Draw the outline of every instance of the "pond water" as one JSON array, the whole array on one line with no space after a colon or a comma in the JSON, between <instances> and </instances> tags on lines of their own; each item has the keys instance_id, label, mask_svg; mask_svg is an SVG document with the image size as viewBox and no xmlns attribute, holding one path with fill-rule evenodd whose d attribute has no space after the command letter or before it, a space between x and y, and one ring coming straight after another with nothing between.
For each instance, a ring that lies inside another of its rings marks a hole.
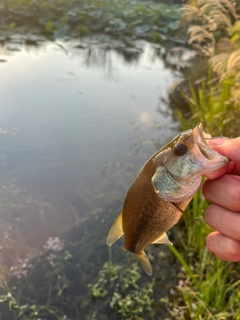
<instances>
[{"instance_id":1,"label":"pond water","mask_svg":"<svg viewBox=\"0 0 240 320\"><path fill-rule=\"evenodd\" d=\"M104 44L97 38L86 39L79 41L68 39L64 41L49 42L41 39L30 41L20 37L14 37L10 40L1 44L0 51L0 180L0 236L2 251L1 267L4 278L22 294L43 305L47 304L32 291L40 289L48 271L38 261L37 272L33 271L39 252L43 256L52 245L60 245L59 250L52 248L52 254L64 254L61 259L71 260L71 266L64 268L64 286L68 287L64 298L74 300L77 295L86 303L79 307L81 319L95 319L86 306L91 299L86 288L86 283L96 280L98 272L104 262L108 260L108 249L104 244L108 228L117 216L129 184L145 161L155 152L157 147L163 145L178 132L178 126L168 106L168 90L177 77L176 72L166 67L161 55L161 49L144 41L136 41L134 50L124 50L118 43L117 50ZM22 267L24 257L32 261L33 268ZM46 311L43 319L59 319ZM65 315L64 303L59 300L57 304ZM77 319L80 317L69 312L68 319ZM44 260L56 263L53 255ZM115 319L111 313L105 319ZM120 251L120 244L113 251ZM66 254L70 255L72 259L66 259ZM26 281L33 286L27 288ZM116 263L122 263L116 256ZM48 294L42 289L42 295Z\"/></svg>"}]
</instances>

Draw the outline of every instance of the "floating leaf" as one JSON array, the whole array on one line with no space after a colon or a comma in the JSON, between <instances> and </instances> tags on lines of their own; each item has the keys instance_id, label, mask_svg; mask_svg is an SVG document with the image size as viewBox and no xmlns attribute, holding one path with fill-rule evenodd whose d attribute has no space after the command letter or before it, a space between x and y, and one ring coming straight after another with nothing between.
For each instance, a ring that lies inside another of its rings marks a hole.
<instances>
[{"instance_id":1,"label":"floating leaf","mask_svg":"<svg viewBox=\"0 0 240 320\"><path fill-rule=\"evenodd\" d=\"M155 30L161 27L166 28L166 33L176 29L175 21L179 19L180 11L177 6L171 6L151 1L121 0L116 1L102 0L97 1L89 0L74 1L68 0L24 0L18 1L6 0L1 2L0 9L0 22L1 20L0 30L1 34L8 31L7 37L16 32L16 28L18 33L29 33L32 25L34 32L45 35L46 32L54 38L64 36L67 34L72 35L86 35L93 31L110 33L117 36L121 33L121 36L138 35L143 35L147 32ZM15 20L12 21L13 17L17 18L15 27ZM173 23L169 28L168 23ZM9 22L12 22L9 26Z\"/></svg>"},{"instance_id":2,"label":"floating leaf","mask_svg":"<svg viewBox=\"0 0 240 320\"><path fill-rule=\"evenodd\" d=\"M67 13L68 20L71 21L75 21L73 22L78 21L80 20L80 19L79 15L77 13L70 11Z\"/></svg>"},{"instance_id":3,"label":"floating leaf","mask_svg":"<svg viewBox=\"0 0 240 320\"><path fill-rule=\"evenodd\" d=\"M82 35L87 35L91 34L91 32L89 28L87 27L89 26L84 25L80 24L82 25L77 26L76 31L80 33Z\"/></svg>"},{"instance_id":4,"label":"floating leaf","mask_svg":"<svg viewBox=\"0 0 240 320\"><path fill-rule=\"evenodd\" d=\"M179 27L179 21L176 21L168 23L168 28L171 30L177 30Z\"/></svg>"},{"instance_id":5,"label":"floating leaf","mask_svg":"<svg viewBox=\"0 0 240 320\"><path fill-rule=\"evenodd\" d=\"M100 22L96 22L98 21L90 23L89 22L88 26L90 30L95 31L99 31L103 29L103 24Z\"/></svg>"},{"instance_id":6,"label":"floating leaf","mask_svg":"<svg viewBox=\"0 0 240 320\"><path fill-rule=\"evenodd\" d=\"M64 25L64 26L55 32L54 33L53 35L54 39L61 38L65 36L68 32L70 30L70 26L68 25Z\"/></svg>"},{"instance_id":7,"label":"floating leaf","mask_svg":"<svg viewBox=\"0 0 240 320\"><path fill-rule=\"evenodd\" d=\"M45 27L45 30L50 33L52 32L54 27L54 23L52 21L48 21Z\"/></svg>"},{"instance_id":8,"label":"floating leaf","mask_svg":"<svg viewBox=\"0 0 240 320\"><path fill-rule=\"evenodd\" d=\"M150 29L151 28L147 25L142 25L135 28L135 30L136 34L142 34L148 32Z\"/></svg>"},{"instance_id":9,"label":"floating leaf","mask_svg":"<svg viewBox=\"0 0 240 320\"><path fill-rule=\"evenodd\" d=\"M111 22L110 20L110 24L114 30L118 32L123 31L126 27L127 25L122 19L117 18L113 19Z\"/></svg>"},{"instance_id":10,"label":"floating leaf","mask_svg":"<svg viewBox=\"0 0 240 320\"><path fill-rule=\"evenodd\" d=\"M16 27L16 23L14 22L13 22L8 25L8 29L11 30L15 28Z\"/></svg>"},{"instance_id":11,"label":"floating leaf","mask_svg":"<svg viewBox=\"0 0 240 320\"><path fill-rule=\"evenodd\" d=\"M99 18L102 16L102 11L100 10L90 10L88 14L90 17L94 17Z\"/></svg>"}]
</instances>

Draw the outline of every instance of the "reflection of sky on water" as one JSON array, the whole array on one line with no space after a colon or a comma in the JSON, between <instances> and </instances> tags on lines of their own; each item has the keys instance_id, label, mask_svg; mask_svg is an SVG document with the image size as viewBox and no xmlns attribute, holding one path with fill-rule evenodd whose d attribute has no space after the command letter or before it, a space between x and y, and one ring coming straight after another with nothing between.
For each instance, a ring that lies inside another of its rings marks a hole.
<instances>
[{"instance_id":1,"label":"reflection of sky on water","mask_svg":"<svg viewBox=\"0 0 240 320\"><path fill-rule=\"evenodd\" d=\"M76 189L94 209L94 200L90 197L86 200L86 193L90 194L98 188L107 193L114 187L116 176L109 176L107 185L102 175L104 162L131 161L137 170L155 150L154 144L134 156L133 147L137 139L147 140L154 138L163 143L173 135L171 128L173 121L170 114L156 112L160 104L164 112L168 107L159 99L166 99L168 89L174 80L174 74L170 69L166 69L162 60L158 58L149 44L138 42L139 52L135 52L136 58L130 61L122 54L110 49L102 49L96 44L86 44L77 47L78 42L43 43L40 47L24 46L18 43L7 44L0 57L8 61L0 64L1 73L0 84L0 128L5 129L17 129L17 135L0 135L1 167L0 179L17 178L24 187L50 197L73 195ZM20 48L18 52L13 50L7 55L6 46L13 48ZM153 127L157 122L163 130L154 131ZM124 171L121 176L124 180Z\"/></svg>"},{"instance_id":2,"label":"reflection of sky on water","mask_svg":"<svg viewBox=\"0 0 240 320\"><path fill-rule=\"evenodd\" d=\"M26 46L18 42L4 45L0 51L0 63L0 175L0 243L3 248L3 261L7 257L5 265L1 272L7 278L28 279L28 274L36 271L36 276L31 278L30 284L34 283L37 289L42 287L45 275L39 273L40 268L27 268L29 261L38 256L41 248L43 252L60 244L61 252L49 252L46 257L46 261L56 261L65 249L70 250L72 264L62 264L69 274L69 280L75 279L69 286L65 299L77 300L79 294L85 295L86 285L96 279L99 270L107 259L107 249L105 242L108 226L112 222L119 212L125 192L137 171L156 149L152 139L163 145L176 133L177 129L167 105L167 90L176 78L172 70L166 69L163 62L149 44L140 41L135 52L102 48L95 43L84 43L80 45L75 41L61 42L56 43L44 42L39 46ZM163 262L161 256L161 271L169 275L169 261ZM116 256L119 256L117 243L114 248ZM161 294L166 294L168 286L163 290L161 284Z\"/></svg>"}]
</instances>

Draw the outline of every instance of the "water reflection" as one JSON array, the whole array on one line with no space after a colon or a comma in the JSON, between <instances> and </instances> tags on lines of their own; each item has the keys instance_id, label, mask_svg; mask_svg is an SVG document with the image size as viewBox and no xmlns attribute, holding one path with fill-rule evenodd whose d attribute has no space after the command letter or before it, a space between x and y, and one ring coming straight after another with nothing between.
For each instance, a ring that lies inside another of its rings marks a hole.
<instances>
[{"instance_id":1,"label":"water reflection","mask_svg":"<svg viewBox=\"0 0 240 320\"><path fill-rule=\"evenodd\" d=\"M141 41L137 42L135 51L126 49L121 42L114 42L110 48L108 44L99 45L96 39L87 39L80 41L69 40L53 43L35 39L28 40L17 37L1 44L0 59L8 62L0 64L1 73L0 84L0 126L1 130L0 139L0 167L1 231L0 240L3 247L2 256L2 273L4 279L10 279L15 286L17 279L12 279L13 272L18 275L27 270L31 277L30 286L24 285L24 293L39 302L39 298L34 290L42 290L42 301L47 294L47 284L43 289L38 280L41 274L43 281L56 281L58 274L62 277L52 291L58 297L56 304L60 309L69 310L61 305L69 299L82 306L82 314L89 313L86 307L92 302L86 298L87 284L97 278L97 273L108 257L105 238L109 225L120 209L124 195L135 174L149 156L156 150L155 141L163 144L176 133L177 128L167 104L167 95L168 89L176 76L172 70L166 68L163 61L150 44ZM51 259L45 259L44 246L50 237L65 240L64 249L55 255L61 266L52 279L48 278ZM30 259L35 268L31 269L20 268L25 259ZM115 255L118 262L122 257L117 246ZM66 296L62 297L65 285L69 287ZM115 319L112 315L103 319ZM161 112L156 111L161 104ZM82 285L76 286L76 281ZM24 277L18 280L24 281Z\"/></svg>"}]
</instances>

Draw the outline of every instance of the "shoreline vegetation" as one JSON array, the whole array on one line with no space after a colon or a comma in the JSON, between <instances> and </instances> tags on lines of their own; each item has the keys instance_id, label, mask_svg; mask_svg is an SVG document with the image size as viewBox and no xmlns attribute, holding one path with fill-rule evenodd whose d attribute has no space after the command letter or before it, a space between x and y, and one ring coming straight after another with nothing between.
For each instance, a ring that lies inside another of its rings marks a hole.
<instances>
[{"instance_id":1,"label":"shoreline vegetation","mask_svg":"<svg viewBox=\"0 0 240 320\"><path fill-rule=\"evenodd\" d=\"M19 260L12 270L14 279L7 281L3 272L0 276L0 306L4 303L15 319L42 319L50 315L51 319L74 319L66 316L59 304L64 303L64 310L76 310L75 315L79 319L79 312L85 308L89 311L84 320L93 319L101 320L112 319L146 320L150 319L161 320L159 309L165 307L169 313L169 319L187 320L191 319L212 320L240 320L239 308L240 294L240 264L220 261L206 250L205 241L210 229L204 221L204 212L208 204L199 191L182 217L184 227L175 227L175 247L158 250L158 256L154 253L155 247L149 249L151 258L159 267L156 273L161 280L161 260L168 259L172 263L170 256L175 256L181 267L176 266L175 277L179 277L176 287L169 279L172 288L161 289L165 294L165 298L157 298L156 287L159 279L140 277L139 266L129 258L117 257L122 261L123 267L114 264L116 253L109 250L109 260L103 266L96 280L93 265L90 274L88 270L80 270L82 277L86 276L83 286L88 283L88 290L84 287L82 295L75 300L64 296L65 290L73 285L65 274L74 273L78 283L82 279L72 265L74 253L78 252L77 259L89 258L92 253L89 240L100 235L85 232L80 244L70 243L63 251L64 243L58 238L50 238L43 249L44 256L35 255L32 259ZM183 30L187 30L189 44L197 51L198 57L195 64L183 70L183 81L179 91L185 107L176 103L177 99L172 104L183 130L194 127L198 122L202 122L205 130L213 135L238 136L240 123L240 83L239 78L240 56L240 1L222 0L188 0L181 7L181 19L179 5L173 6L150 1L122 0L117 1L69 0L20 0L16 1L4 0L0 6L0 42L4 42L16 34L27 34L33 36L40 36L52 40L65 37L82 37L98 33L104 33L122 40L131 47L133 40L140 38L159 43L170 38L176 38L177 30L181 29L180 35L186 38ZM40 288L43 297L47 291L47 302L38 303L37 284L32 281L28 288L25 282L26 275L40 273L44 287ZM95 223L101 226L100 236L104 237L107 231L106 225L100 224L96 217ZM91 296L96 303L91 313ZM102 240L98 244L100 252L103 244ZM110 208L104 220L112 213ZM88 243L88 250L82 249Z\"/></svg>"},{"instance_id":2,"label":"shoreline vegetation","mask_svg":"<svg viewBox=\"0 0 240 320\"><path fill-rule=\"evenodd\" d=\"M183 95L187 102L188 108L183 112L180 105L175 105L177 116L181 124L182 131L195 126L198 122L202 122L205 130L214 136L223 135L229 137L239 136L240 116L240 109L239 105L240 99L239 71L240 63L240 2L225 0L196 0L182 6L182 20L188 24L188 41L197 51L207 65L206 73L191 73L187 80L189 88L188 93ZM204 213L208 204L199 190L183 216L185 227L185 235L181 238L179 248L170 248L182 266L182 273L175 292L177 300L170 298L165 302L170 303L173 299L171 313L175 319L202 319L206 320L215 319L225 319L240 320L239 308L240 294L240 263L231 263L219 260L206 250L205 240L207 235L211 230L204 221ZM196 68L192 65L191 69Z\"/></svg>"}]
</instances>

